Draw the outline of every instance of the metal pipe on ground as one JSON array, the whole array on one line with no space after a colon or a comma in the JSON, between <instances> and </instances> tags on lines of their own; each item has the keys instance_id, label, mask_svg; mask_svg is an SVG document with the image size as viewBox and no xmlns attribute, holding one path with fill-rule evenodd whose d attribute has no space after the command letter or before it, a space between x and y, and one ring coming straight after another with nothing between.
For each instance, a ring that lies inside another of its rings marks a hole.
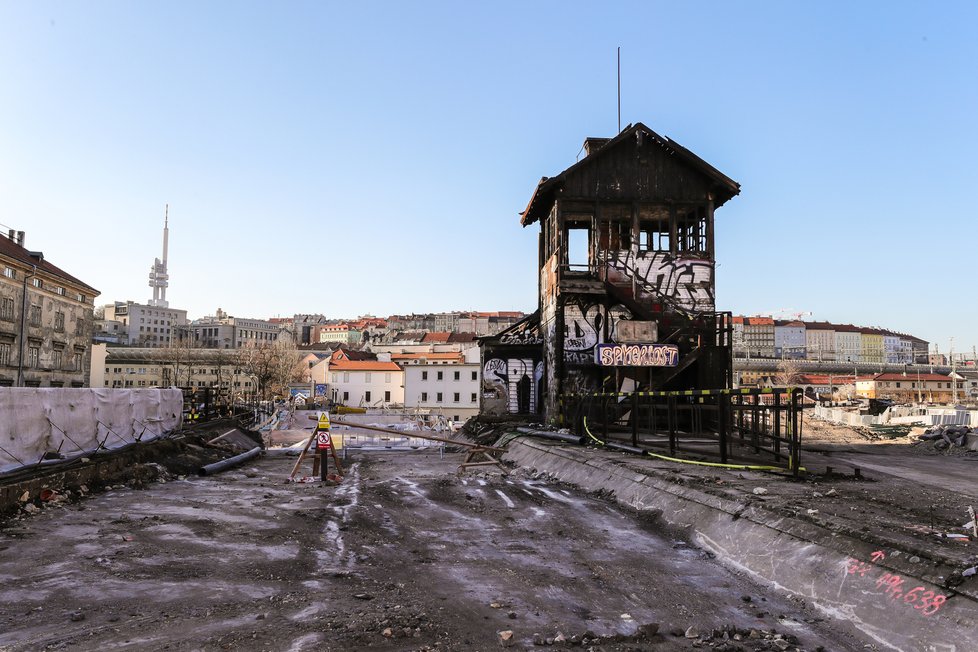
<instances>
[{"instance_id":1,"label":"metal pipe on ground","mask_svg":"<svg viewBox=\"0 0 978 652\"><path fill-rule=\"evenodd\" d=\"M644 455L646 451L641 448L625 444L623 444L611 441L605 441L604 446L606 448L614 450L618 450L632 453L640 455Z\"/></svg>"},{"instance_id":2,"label":"metal pipe on ground","mask_svg":"<svg viewBox=\"0 0 978 652\"><path fill-rule=\"evenodd\" d=\"M259 456L261 452L261 447L256 447L246 452L202 467L197 472L201 476L213 475Z\"/></svg>"},{"instance_id":3,"label":"metal pipe on ground","mask_svg":"<svg viewBox=\"0 0 978 652\"><path fill-rule=\"evenodd\" d=\"M515 429L522 434L553 440L574 443L580 445L584 445L586 441L586 437L576 435L569 433L563 433L539 430L525 427L519 427Z\"/></svg>"}]
</instances>

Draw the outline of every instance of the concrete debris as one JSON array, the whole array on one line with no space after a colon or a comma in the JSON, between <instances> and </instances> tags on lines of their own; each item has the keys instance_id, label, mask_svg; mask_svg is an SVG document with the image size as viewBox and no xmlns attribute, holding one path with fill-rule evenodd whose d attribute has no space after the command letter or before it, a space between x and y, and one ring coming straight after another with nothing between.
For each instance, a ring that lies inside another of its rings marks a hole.
<instances>
[{"instance_id":1,"label":"concrete debris","mask_svg":"<svg viewBox=\"0 0 978 652\"><path fill-rule=\"evenodd\" d=\"M970 577L978 574L978 566L974 566L967 569L962 572L962 577Z\"/></svg>"},{"instance_id":2,"label":"concrete debris","mask_svg":"<svg viewBox=\"0 0 978 652\"><path fill-rule=\"evenodd\" d=\"M684 633L685 638L694 639L699 637L699 631L693 626L689 626Z\"/></svg>"},{"instance_id":3,"label":"concrete debris","mask_svg":"<svg viewBox=\"0 0 978 652\"><path fill-rule=\"evenodd\" d=\"M918 441L932 441L935 448L941 450L949 448L952 446L959 447L964 447L968 445L968 435L978 433L978 429L971 428L963 425L939 425L925 429L924 433L918 436Z\"/></svg>"},{"instance_id":4,"label":"concrete debris","mask_svg":"<svg viewBox=\"0 0 978 652\"><path fill-rule=\"evenodd\" d=\"M22 502L27 502L30 498L30 496L29 491L24 491L24 493L19 497L19 501Z\"/></svg>"},{"instance_id":5,"label":"concrete debris","mask_svg":"<svg viewBox=\"0 0 978 652\"><path fill-rule=\"evenodd\" d=\"M837 495L837 490L833 488L834 489L831 489L825 493L825 496L829 497Z\"/></svg>"},{"instance_id":6,"label":"concrete debris","mask_svg":"<svg viewBox=\"0 0 978 652\"><path fill-rule=\"evenodd\" d=\"M756 495L765 495L769 493L767 489L762 487L757 487L753 489L753 494Z\"/></svg>"},{"instance_id":7,"label":"concrete debris","mask_svg":"<svg viewBox=\"0 0 978 652\"><path fill-rule=\"evenodd\" d=\"M498 641L502 647L512 647L515 643L514 632L511 630L505 630L498 632Z\"/></svg>"}]
</instances>

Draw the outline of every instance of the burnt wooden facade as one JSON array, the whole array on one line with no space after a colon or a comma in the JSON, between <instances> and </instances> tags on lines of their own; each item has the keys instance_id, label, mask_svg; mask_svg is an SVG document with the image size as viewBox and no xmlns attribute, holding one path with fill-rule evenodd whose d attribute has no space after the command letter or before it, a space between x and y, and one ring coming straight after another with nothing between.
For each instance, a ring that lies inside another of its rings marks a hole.
<instances>
[{"instance_id":1,"label":"burnt wooden facade","mask_svg":"<svg viewBox=\"0 0 978 652\"><path fill-rule=\"evenodd\" d=\"M558 397L572 392L726 388L731 378L730 315L716 312L714 210L739 193L739 185L692 153L640 123L627 128L613 139L586 139L584 158L557 176L541 180L521 217L523 227L539 222L539 329L542 341L542 367L537 384L544 391L537 410L550 420L558 415Z\"/></svg>"}]
</instances>

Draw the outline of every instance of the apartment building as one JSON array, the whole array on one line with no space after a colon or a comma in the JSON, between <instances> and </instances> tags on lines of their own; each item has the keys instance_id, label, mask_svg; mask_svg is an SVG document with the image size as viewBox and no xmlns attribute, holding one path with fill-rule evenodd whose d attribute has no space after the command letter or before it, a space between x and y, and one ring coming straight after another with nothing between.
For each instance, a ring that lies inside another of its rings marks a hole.
<instances>
[{"instance_id":1,"label":"apartment building","mask_svg":"<svg viewBox=\"0 0 978 652\"><path fill-rule=\"evenodd\" d=\"M775 326L773 318L761 317L746 317L744 321L744 346L748 357L763 357L770 358L775 357Z\"/></svg>"},{"instance_id":2,"label":"apartment building","mask_svg":"<svg viewBox=\"0 0 978 652\"><path fill-rule=\"evenodd\" d=\"M820 361L835 361L837 354L836 333L834 325L827 322L805 322L806 351L808 359Z\"/></svg>"},{"instance_id":3,"label":"apartment building","mask_svg":"<svg viewBox=\"0 0 978 652\"><path fill-rule=\"evenodd\" d=\"M218 308L215 315L195 320L186 327L186 333L195 346L206 348L233 349L264 344L270 344L283 337L291 337L291 329L283 326L282 324L267 320L234 317Z\"/></svg>"},{"instance_id":4,"label":"apartment building","mask_svg":"<svg viewBox=\"0 0 978 652\"><path fill-rule=\"evenodd\" d=\"M181 328L187 324L187 311L173 308L145 305L130 301L112 303L105 307L104 319L99 322L98 337L103 340L107 336L117 336L119 344L125 345L151 348L172 346L179 338Z\"/></svg>"},{"instance_id":5,"label":"apartment building","mask_svg":"<svg viewBox=\"0 0 978 652\"><path fill-rule=\"evenodd\" d=\"M107 347L103 344L95 345L93 354L92 387L118 388L185 387L190 388L214 387L229 390L234 399L247 399L258 391L257 378L241 369L233 354L223 349L211 348L188 348L164 349L157 347Z\"/></svg>"},{"instance_id":6,"label":"apartment building","mask_svg":"<svg viewBox=\"0 0 978 652\"><path fill-rule=\"evenodd\" d=\"M391 354L391 359L401 365L404 373L404 404L406 408L418 409L441 414L457 422L463 422L479 413L481 385L481 374L480 351L476 346L463 352L421 353L411 353Z\"/></svg>"},{"instance_id":7,"label":"apartment building","mask_svg":"<svg viewBox=\"0 0 978 652\"><path fill-rule=\"evenodd\" d=\"M94 322L94 298L100 294L97 290L46 260L42 252L25 249L25 232L11 230L6 237L0 235L0 386L57 387L83 387L88 385L91 365L91 340Z\"/></svg>"},{"instance_id":8,"label":"apartment building","mask_svg":"<svg viewBox=\"0 0 978 652\"><path fill-rule=\"evenodd\" d=\"M806 328L804 323L800 321L775 321L774 338L775 357L786 359L803 359L807 357L807 349Z\"/></svg>"}]
</instances>

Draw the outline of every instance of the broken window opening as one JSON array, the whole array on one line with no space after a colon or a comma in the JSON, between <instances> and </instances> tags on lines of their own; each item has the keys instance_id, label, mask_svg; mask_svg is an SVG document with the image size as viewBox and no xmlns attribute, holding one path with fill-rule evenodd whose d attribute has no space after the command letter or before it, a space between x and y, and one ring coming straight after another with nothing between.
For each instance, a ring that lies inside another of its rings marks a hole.
<instances>
[{"instance_id":1,"label":"broken window opening","mask_svg":"<svg viewBox=\"0 0 978 652\"><path fill-rule=\"evenodd\" d=\"M626 251L631 249L632 235L632 228L631 221L608 220L602 221L599 227L599 247L601 251Z\"/></svg>"},{"instance_id":2,"label":"broken window opening","mask_svg":"<svg viewBox=\"0 0 978 652\"><path fill-rule=\"evenodd\" d=\"M572 271L588 271L590 268L590 229L585 227L572 226L568 226L567 231L567 262L568 268Z\"/></svg>"},{"instance_id":3,"label":"broken window opening","mask_svg":"<svg viewBox=\"0 0 978 652\"><path fill-rule=\"evenodd\" d=\"M677 247L679 252L685 253L704 254L708 253L706 220L699 208L677 218Z\"/></svg>"},{"instance_id":4,"label":"broken window opening","mask_svg":"<svg viewBox=\"0 0 978 652\"><path fill-rule=\"evenodd\" d=\"M639 239L639 251L667 252L671 252L671 243L669 223L668 220L657 220L653 221L644 221L640 224Z\"/></svg>"}]
</instances>

